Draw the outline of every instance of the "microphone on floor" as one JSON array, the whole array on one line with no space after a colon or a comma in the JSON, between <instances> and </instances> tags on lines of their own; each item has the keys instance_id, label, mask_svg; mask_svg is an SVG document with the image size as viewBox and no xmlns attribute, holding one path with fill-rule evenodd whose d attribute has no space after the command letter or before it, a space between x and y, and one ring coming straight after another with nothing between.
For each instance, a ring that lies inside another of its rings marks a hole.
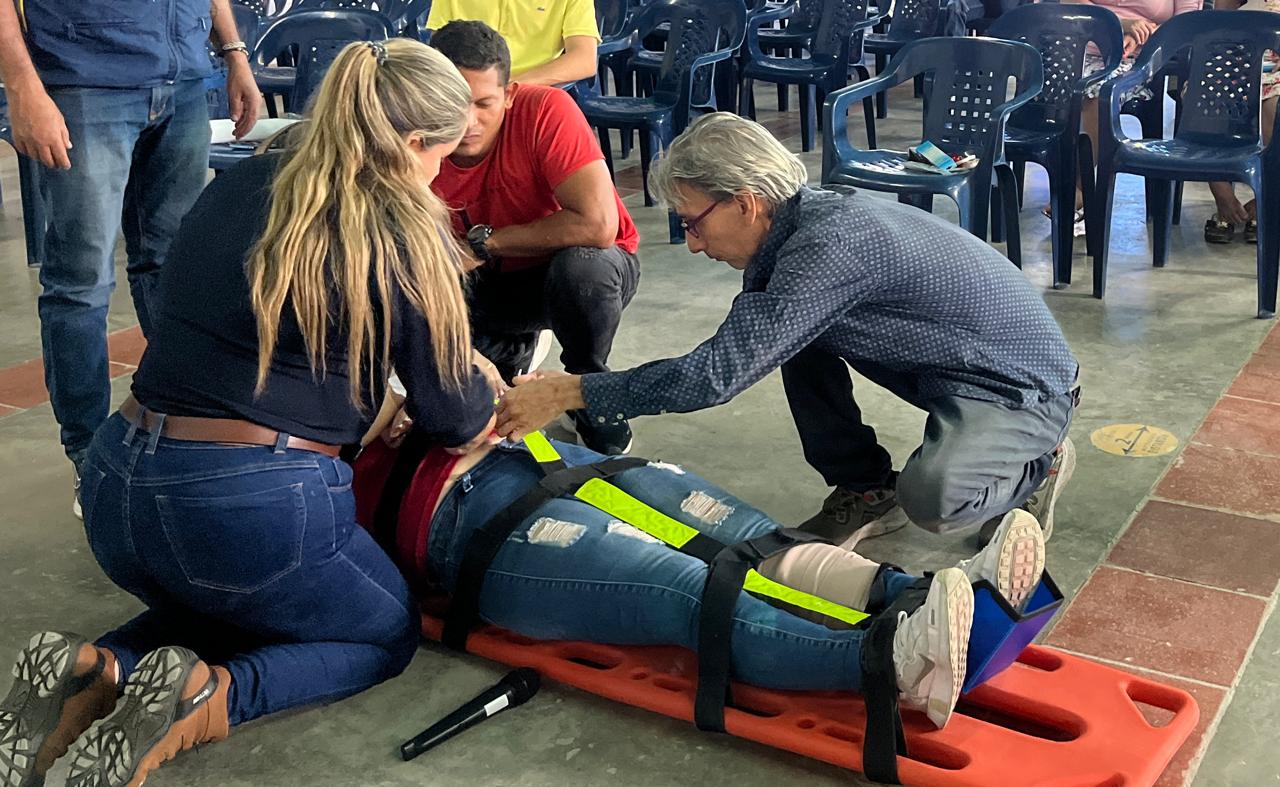
<instances>
[{"instance_id":1,"label":"microphone on floor","mask_svg":"<svg viewBox=\"0 0 1280 787\"><path fill-rule=\"evenodd\" d=\"M503 710L522 704L535 695L540 687L540 676L534 669L520 668L509 673L497 683L418 735L402 744L400 751L403 760L408 761Z\"/></svg>"}]
</instances>

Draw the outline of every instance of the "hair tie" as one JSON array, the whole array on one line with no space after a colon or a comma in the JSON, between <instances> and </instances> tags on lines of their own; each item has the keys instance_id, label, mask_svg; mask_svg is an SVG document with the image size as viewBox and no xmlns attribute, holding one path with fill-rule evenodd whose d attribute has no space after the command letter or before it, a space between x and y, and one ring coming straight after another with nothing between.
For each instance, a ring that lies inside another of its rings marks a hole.
<instances>
[{"instance_id":1,"label":"hair tie","mask_svg":"<svg viewBox=\"0 0 1280 787\"><path fill-rule=\"evenodd\" d=\"M366 44L374 55L379 66L385 64L388 54L384 43L375 41L366 42Z\"/></svg>"}]
</instances>

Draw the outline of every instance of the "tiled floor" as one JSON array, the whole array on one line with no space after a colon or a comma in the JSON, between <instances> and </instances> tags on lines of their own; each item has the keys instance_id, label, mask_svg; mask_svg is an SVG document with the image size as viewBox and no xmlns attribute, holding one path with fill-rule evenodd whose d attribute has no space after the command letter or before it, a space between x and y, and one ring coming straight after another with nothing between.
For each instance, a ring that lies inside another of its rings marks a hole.
<instances>
[{"instance_id":1,"label":"tiled floor","mask_svg":"<svg viewBox=\"0 0 1280 787\"><path fill-rule=\"evenodd\" d=\"M1240 244L1206 250L1198 231L1209 207L1203 187L1191 185L1169 268L1152 269L1136 179L1120 178L1108 299L1087 297L1089 260L1077 249L1077 283L1065 291L1048 290L1048 225L1037 212L1045 197L1044 177L1034 170L1023 215L1025 273L1055 312L1082 362L1085 401L1071 430L1081 453L1076 480L1060 502L1048 564L1072 601L1047 636L1049 643L1188 690L1200 703L1200 725L1161 779L1161 787L1280 784L1280 753L1272 742L1280 716L1280 626L1272 615L1280 569L1280 334L1253 318L1253 248ZM613 784L646 787L679 783L845 785L858 780L839 770L734 739L700 736L685 725L550 685L525 708L467 733L467 737L407 765L391 756L395 745L491 683L499 668L426 645L404 676L342 703L255 722L223 744L183 756L150 779L155 785L452 784L505 785ZM35 272L25 270L13 161L0 152L0 180L11 199L0 211L0 388L0 498L7 503L0 517L0 653L6 653L32 631L51 626L94 633L128 618L139 606L101 576L69 511L70 477L44 391L34 299L39 290ZM794 523L813 513L827 490L802 459L776 375L714 411L636 421L638 454L685 463L785 522ZM667 244L665 213L642 207L635 154L618 164L618 185L643 235L644 280L619 333L612 362L618 368L685 351L714 330L740 283L740 275ZM1117 457L1092 449L1088 434L1107 423L1147 422L1168 429L1183 443L1178 453L1146 459ZM910 529L866 544L867 555L922 569L937 569L969 554L967 544ZM919 440L922 414L859 380L858 400L899 464ZM110 319L113 395L121 399L144 346L123 286L115 297ZM907 88L894 95L891 118L879 128L884 146L899 147L919 136L919 111ZM798 152L798 117L774 112L774 90L760 88L760 121ZM815 177L819 153L803 156Z\"/></svg>"}]
</instances>

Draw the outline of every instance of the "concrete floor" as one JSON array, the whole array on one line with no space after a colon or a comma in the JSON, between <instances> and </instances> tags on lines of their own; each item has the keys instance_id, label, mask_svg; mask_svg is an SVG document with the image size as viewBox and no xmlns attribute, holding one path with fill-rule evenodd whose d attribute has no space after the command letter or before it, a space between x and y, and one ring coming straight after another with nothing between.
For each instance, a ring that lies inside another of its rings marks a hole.
<instances>
[{"instance_id":1,"label":"concrete floor","mask_svg":"<svg viewBox=\"0 0 1280 787\"><path fill-rule=\"evenodd\" d=\"M494 720L409 764L394 756L399 743L494 681L502 667L425 644L405 675L347 701L251 723L223 743L184 755L152 776L153 785L361 785L766 784L801 781L813 785L850 784L849 772L723 736L704 736L690 726L551 684L528 706ZM1071 430L1081 451L1076 479L1061 501L1048 564L1064 591L1073 595L1090 576L1176 454L1144 459L1119 458L1091 448L1089 433L1107 423L1145 422L1161 426L1186 442L1273 324L1255 319L1254 247L1241 244L1206 248L1200 230L1212 208L1204 185L1188 185L1182 229L1174 231L1172 263L1163 271L1151 268L1138 179L1121 176L1116 204L1108 298L1103 302L1089 297L1089 264L1077 239L1075 285L1063 291L1049 290L1049 226L1038 210L1047 200L1043 173L1032 167L1022 220L1027 277L1045 295L1081 362L1085 401ZM87 551L81 526L70 514L71 477L47 403L1 418L0 512L0 654L12 653L32 631L53 627L93 635L124 620L140 606L106 580ZM695 414L636 420L636 454L683 463L789 524L813 514L826 493L819 477L804 464L776 373L724 407ZM643 283L624 320L611 363L617 368L686 351L714 331L741 282L731 269L666 243L665 214L627 197L643 236ZM1193 783L1199 786L1280 784L1280 752L1273 744L1280 676L1280 626L1273 619L1257 642L1242 679L1226 691L1226 709ZM8 199L0 213L0 369L39 357L36 272L25 267L15 164L7 151L0 163L0 179ZM911 528L866 546L868 554L916 569L938 569L968 555L968 545ZM924 415L866 383L858 389L859 400L899 464L919 440ZM919 137L918 103L899 91L881 128L882 144L900 148ZM770 111L774 99L761 92L761 116L799 150L793 121ZM121 287L112 308L113 329L134 324L126 288ZM1188 774L1170 774L1168 784L1190 783ZM115 381L117 398L126 393L127 375ZM805 156L817 177L818 155Z\"/></svg>"}]
</instances>

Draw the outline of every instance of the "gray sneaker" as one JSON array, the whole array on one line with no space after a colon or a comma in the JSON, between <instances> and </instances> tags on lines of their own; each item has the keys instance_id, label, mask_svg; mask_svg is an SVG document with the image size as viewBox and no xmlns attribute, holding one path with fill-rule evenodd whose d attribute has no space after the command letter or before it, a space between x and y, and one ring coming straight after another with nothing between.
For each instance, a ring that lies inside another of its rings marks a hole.
<instances>
[{"instance_id":1,"label":"gray sneaker","mask_svg":"<svg viewBox=\"0 0 1280 787\"><path fill-rule=\"evenodd\" d=\"M1021 507L1033 515L1039 523L1046 542L1050 539L1053 531L1053 519L1055 504L1065 485L1070 481L1076 467L1076 454L1073 443L1069 437L1060 445L1047 477L1028 501Z\"/></svg>"},{"instance_id":2,"label":"gray sneaker","mask_svg":"<svg viewBox=\"0 0 1280 787\"><path fill-rule=\"evenodd\" d=\"M909 522L897 503L894 489L886 488L857 492L838 487L826 499L820 512L799 525L798 529L826 539L847 549L853 549L859 541L897 531Z\"/></svg>"}]
</instances>

